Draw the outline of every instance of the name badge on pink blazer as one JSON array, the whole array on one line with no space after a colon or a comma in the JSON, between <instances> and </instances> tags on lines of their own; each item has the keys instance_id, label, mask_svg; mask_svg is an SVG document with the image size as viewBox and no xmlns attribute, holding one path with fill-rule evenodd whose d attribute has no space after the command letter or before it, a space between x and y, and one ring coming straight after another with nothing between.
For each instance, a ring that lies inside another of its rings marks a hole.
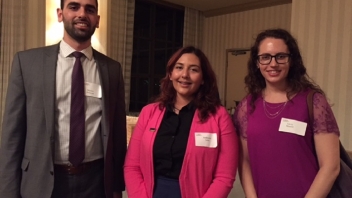
<instances>
[{"instance_id":1,"label":"name badge on pink blazer","mask_svg":"<svg viewBox=\"0 0 352 198\"><path fill-rule=\"evenodd\" d=\"M201 147L216 148L218 144L217 139L217 135L216 133L202 132L195 132L195 146Z\"/></svg>"}]
</instances>

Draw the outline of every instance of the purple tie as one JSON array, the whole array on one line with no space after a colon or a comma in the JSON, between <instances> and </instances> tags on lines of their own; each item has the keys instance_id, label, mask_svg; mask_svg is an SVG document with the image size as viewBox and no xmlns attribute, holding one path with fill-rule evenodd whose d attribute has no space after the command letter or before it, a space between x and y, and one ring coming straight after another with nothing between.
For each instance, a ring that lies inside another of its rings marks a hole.
<instances>
[{"instance_id":1,"label":"purple tie","mask_svg":"<svg viewBox=\"0 0 352 198\"><path fill-rule=\"evenodd\" d=\"M84 160L85 154L85 105L84 82L84 77L82 65L80 58L84 55L80 52L73 52L72 55L76 58L73 69L72 73L71 96L70 122L70 128L69 151L69 160L73 166L77 166Z\"/></svg>"}]
</instances>

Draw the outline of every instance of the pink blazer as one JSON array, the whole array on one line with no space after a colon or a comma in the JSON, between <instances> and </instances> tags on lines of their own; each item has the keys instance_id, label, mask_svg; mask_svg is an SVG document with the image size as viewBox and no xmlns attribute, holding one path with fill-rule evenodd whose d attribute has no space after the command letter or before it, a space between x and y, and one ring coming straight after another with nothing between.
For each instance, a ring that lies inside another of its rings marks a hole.
<instances>
[{"instance_id":1,"label":"pink blazer","mask_svg":"<svg viewBox=\"0 0 352 198\"><path fill-rule=\"evenodd\" d=\"M226 198L231 190L235 179L238 162L238 139L231 119L224 107L219 107L217 111L216 115L210 117L207 122L201 124L198 115L198 110L196 110L191 127L187 147L179 180L182 198ZM154 184L153 151L154 140L166 109L160 110L157 103L153 103L144 107L140 115L129 144L124 167L124 171L127 193L129 198L152 198L153 194ZM200 146L196 146L195 132L211 133L216 134L217 140L217 146L214 148Z\"/></svg>"}]
</instances>

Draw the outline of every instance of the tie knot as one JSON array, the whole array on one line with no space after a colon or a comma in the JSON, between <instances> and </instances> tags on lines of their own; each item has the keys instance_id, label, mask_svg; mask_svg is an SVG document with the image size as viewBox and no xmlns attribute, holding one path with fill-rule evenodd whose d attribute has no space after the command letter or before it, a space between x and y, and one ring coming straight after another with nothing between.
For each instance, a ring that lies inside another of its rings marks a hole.
<instances>
[{"instance_id":1,"label":"tie knot","mask_svg":"<svg viewBox=\"0 0 352 198\"><path fill-rule=\"evenodd\" d=\"M81 58L83 55L83 53L76 51L71 54L76 58Z\"/></svg>"}]
</instances>

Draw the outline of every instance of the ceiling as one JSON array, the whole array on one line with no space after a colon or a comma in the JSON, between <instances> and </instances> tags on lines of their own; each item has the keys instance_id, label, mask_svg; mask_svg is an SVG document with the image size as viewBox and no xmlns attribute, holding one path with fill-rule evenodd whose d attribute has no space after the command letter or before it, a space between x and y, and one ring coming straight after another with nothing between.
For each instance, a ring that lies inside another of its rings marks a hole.
<instances>
[{"instance_id":1,"label":"ceiling","mask_svg":"<svg viewBox=\"0 0 352 198\"><path fill-rule=\"evenodd\" d=\"M164 1L183 6L202 11L206 17L220 15L230 13L243 11L260 8L283 4L292 3L292 0L164 0Z\"/></svg>"}]
</instances>

